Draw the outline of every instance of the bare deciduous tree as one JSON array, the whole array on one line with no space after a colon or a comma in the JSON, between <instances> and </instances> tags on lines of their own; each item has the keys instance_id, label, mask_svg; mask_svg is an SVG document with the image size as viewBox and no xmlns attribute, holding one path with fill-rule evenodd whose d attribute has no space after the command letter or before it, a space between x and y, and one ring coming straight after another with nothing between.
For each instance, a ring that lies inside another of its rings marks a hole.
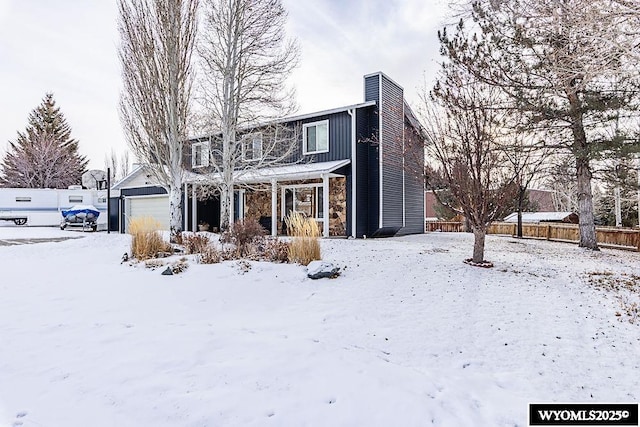
<instances>
[{"instance_id":1,"label":"bare deciduous tree","mask_svg":"<svg viewBox=\"0 0 640 427\"><path fill-rule=\"evenodd\" d=\"M119 55L122 67L123 91L121 98L121 117L128 143L140 161L151 167L160 182L169 191L170 209L170 233L173 241L181 229L182 218L181 197L183 144L187 134L187 119L189 112L192 82L192 55L195 46L199 0L118 0L119 18L118 24L121 40Z\"/></svg>"},{"instance_id":2,"label":"bare deciduous tree","mask_svg":"<svg viewBox=\"0 0 640 427\"><path fill-rule=\"evenodd\" d=\"M264 137L259 152L252 152L252 161L243 163L243 152L246 156L247 130L291 113L295 107L292 90L287 90L286 79L297 64L299 53L298 45L285 37L285 25L287 14L280 0L205 0L204 33L199 49L203 71L201 103L210 134L220 135L220 141L214 141L211 167L221 178L217 185L221 197L221 228L225 230L233 219L233 189L238 169L254 169L279 162L289 157L298 139L287 134L289 129L272 125L262 131L274 137Z\"/></svg>"},{"instance_id":3,"label":"bare deciduous tree","mask_svg":"<svg viewBox=\"0 0 640 427\"><path fill-rule=\"evenodd\" d=\"M130 155L128 150L123 151L119 157L115 150L112 148L109 154L105 154L104 162L105 172L108 168L111 172L111 181L114 182L123 178L130 173Z\"/></svg>"},{"instance_id":4,"label":"bare deciduous tree","mask_svg":"<svg viewBox=\"0 0 640 427\"><path fill-rule=\"evenodd\" d=\"M505 208L512 203L515 193L514 176L510 168L503 167L508 161L499 143L504 137L504 127L507 123L507 113L498 106L503 102L497 89L468 79L461 70L445 69L431 96L423 95L423 122L426 127L426 148L427 159L426 176L427 184L431 189L447 188L452 200L444 200L438 191L433 192L441 204L465 216L474 234L473 263L484 263L484 245L487 228L491 222L503 216Z\"/></svg>"},{"instance_id":5,"label":"bare deciduous tree","mask_svg":"<svg viewBox=\"0 0 640 427\"><path fill-rule=\"evenodd\" d=\"M545 177L543 181L543 185L553 191L552 196L555 211L568 212L578 212L578 206L577 187L575 177L575 167L572 156L568 155L559 155L557 153L550 155L549 162L549 166L545 172Z\"/></svg>"},{"instance_id":6,"label":"bare deciduous tree","mask_svg":"<svg viewBox=\"0 0 640 427\"><path fill-rule=\"evenodd\" d=\"M517 220L516 237L523 238L522 221L522 214L527 196L527 191L535 180L547 169L548 165L547 161L549 154L549 150L542 144L536 140L534 135L519 127L520 121L518 115L515 115L515 122L512 121L507 127L510 131L503 141L499 142L500 148L504 153L507 164L507 168L511 170L510 174L514 175L514 181L517 191L515 205L517 216Z\"/></svg>"}]
</instances>

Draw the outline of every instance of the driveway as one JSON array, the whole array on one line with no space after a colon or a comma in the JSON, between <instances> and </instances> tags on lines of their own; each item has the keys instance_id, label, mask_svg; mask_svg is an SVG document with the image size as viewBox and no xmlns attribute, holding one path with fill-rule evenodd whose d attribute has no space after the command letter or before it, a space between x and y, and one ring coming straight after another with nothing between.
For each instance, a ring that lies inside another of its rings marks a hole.
<instances>
[{"instance_id":1,"label":"driveway","mask_svg":"<svg viewBox=\"0 0 640 427\"><path fill-rule=\"evenodd\" d=\"M24 238L4 239L0 239L0 246L12 246L17 245L32 244L50 242L59 242L71 239L79 238L77 237L59 237L57 238Z\"/></svg>"}]
</instances>

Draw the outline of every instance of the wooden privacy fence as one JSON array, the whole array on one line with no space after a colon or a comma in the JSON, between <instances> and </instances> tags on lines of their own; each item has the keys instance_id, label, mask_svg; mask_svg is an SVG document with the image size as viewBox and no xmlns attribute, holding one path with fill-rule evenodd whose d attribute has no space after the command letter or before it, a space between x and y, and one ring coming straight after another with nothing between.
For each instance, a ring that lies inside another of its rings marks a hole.
<instances>
[{"instance_id":1,"label":"wooden privacy fence","mask_svg":"<svg viewBox=\"0 0 640 427\"><path fill-rule=\"evenodd\" d=\"M461 222L427 221L425 230L428 232L442 231L443 232L464 232L464 224Z\"/></svg>"},{"instance_id":2,"label":"wooden privacy fence","mask_svg":"<svg viewBox=\"0 0 640 427\"><path fill-rule=\"evenodd\" d=\"M577 243L579 240L579 229L577 224L542 223L536 224L526 223L522 225L523 237L530 238ZM640 251L640 230L636 229L608 227L596 227L597 242L604 247L608 247ZM459 232L463 231L463 223L459 222L444 222L428 221L426 224L426 231ZM499 222L489 225L488 234L495 234L516 236L517 230L517 223L510 223Z\"/></svg>"}]
</instances>

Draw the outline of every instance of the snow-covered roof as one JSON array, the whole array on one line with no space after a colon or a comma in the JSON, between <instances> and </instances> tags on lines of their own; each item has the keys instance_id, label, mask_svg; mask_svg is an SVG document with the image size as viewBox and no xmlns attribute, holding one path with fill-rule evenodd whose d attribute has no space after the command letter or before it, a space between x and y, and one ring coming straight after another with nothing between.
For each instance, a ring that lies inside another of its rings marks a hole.
<instances>
[{"instance_id":1,"label":"snow-covered roof","mask_svg":"<svg viewBox=\"0 0 640 427\"><path fill-rule=\"evenodd\" d=\"M522 212L522 221L526 223L553 222L562 222L570 216L575 214L572 212ZM503 222L509 222L513 223L517 222L517 212L515 212L504 218Z\"/></svg>"},{"instance_id":2,"label":"snow-covered roof","mask_svg":"<svg viewBox=\"0 0 640 427\"><path fill-rule=\"evenodd\" d=\"M280 181L287 180L298 180L318 178L323 174L330 174L338 169L347 165L351 162L348 159L334 161L314 163L295 164L283 166L272 167L250 170L236 171L234 181L239 184L249 184L263 182L268 182L273 179ZM216 173L206 174L198 174L186 171L184 181L191 184L196 183L220 182L220 174Z\"/></svg>"},{"instance_id":3,"label":"snow-covered roof","mask_svg":"<svg viewBox=\"0 0 640 427\"><path fill-rule=\"evenodd\" d=\"M111 186L112 190L118 190L122 188L129 182L134 178L140 174L144 169L144 166L140 165L139 165L135 168L131 171L131 172Z\"/></svg>"}]
</instances>

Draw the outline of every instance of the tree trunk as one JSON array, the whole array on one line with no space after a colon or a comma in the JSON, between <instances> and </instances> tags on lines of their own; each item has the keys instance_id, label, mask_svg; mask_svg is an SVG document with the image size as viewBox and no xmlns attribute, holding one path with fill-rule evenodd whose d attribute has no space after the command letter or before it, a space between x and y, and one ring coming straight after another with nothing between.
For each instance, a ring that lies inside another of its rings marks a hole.
<instances>
[{"instance_id":1,"label":"tree trunk","mask_svg":"<svg viewBox=\"0 0 640 427\"><path fill-rule=\"evenodd\" d=\"M229 219L229 189L225 183L220 184L220 231L224 231L228 229L230 224Z\"/></svg>"},{"instance_id":2,"label":"tree trunk","mask_svg":"<svg viewBox=\"0 0 640 427\"><path fill-rule=\"evenodd\" d=\"M524 189L521 185L519 188L518 195L517 218L517 235L518 239L523 237L522 222L522 211L524 200L526 189Z\"/></svg>"},{"instance_id":3,"label":"tree trunk","mask_svg":"<svg viewBox=\"0 0 640 427\"><path fill-rule=\"evenodd\" d=\"M182 191L181 185L172 183L169 189L170 213L170 241L173 243L177 242L177 237L182 231L182 207L181 203L182 199Z\"/></svg>"},{"instance_id":4,"label":"tree trunk","mask_svg":"<svg viewBox=\"0 0 640 427\"><path fill-rule=\"evenodd\" d=\"M485 229L477 227L473 227L474 239L474 245L472 262L477 263L482 263L484 260L484 250L486 231Z\"/></svg>"},{"instance_id":5,"label":"tree trunk","mask_svg":"<svg viewBox=\"0 0 640 427\"><path fill-rule=\"evenodd\" d=\"M229 199L228 206L229 206L228 213L228 221L230 225L235 223L235 195L234 188L235 187L231 186L228 191L229 195Z\"/></svg>"},{"instance_id":6,"label":"tree trunk","mask_svg":"<svg viewBox=\"0 0 640 427\"><path fill-rule=\"evenodd\" d=\"M620 187L617 183L614 189L615 207L614 205L615 211L615 219L616 223L615 226L618 227L622 227L622 223L621 202L621 191Z\"/></svg>"},{"instance_id":7,"label":"tree trunk","mask_svg":"<svg viewBox=\"0 0 640 427\"><path fill-rule=\"evenodd\" d=\"M577 187L578 195L579 223L580 237L579 246L594 250L599 250L596 235L593 208L593 199L591 185L591 179L592 175L590 169L589 160L584 158L576 158L577 174Z\"/></svg>"}]
</instances>

